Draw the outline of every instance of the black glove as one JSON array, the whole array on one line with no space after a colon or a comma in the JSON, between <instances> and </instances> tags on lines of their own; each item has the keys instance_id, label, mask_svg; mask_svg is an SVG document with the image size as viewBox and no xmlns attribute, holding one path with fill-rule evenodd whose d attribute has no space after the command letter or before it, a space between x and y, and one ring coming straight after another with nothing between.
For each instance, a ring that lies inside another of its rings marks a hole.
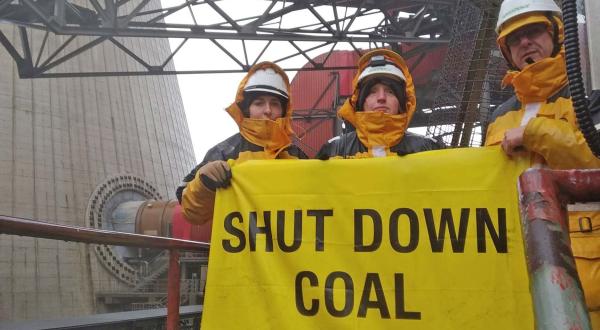
<instances>
[{"instance_id":1,"label":"black glove","mask_svg":"<svg viewBox=\"0 0 600 330\"><path fill-rule=\"evenodd\" d=\"M216 191L217 188L225 188L229 186L231 181L232 175L231 169L227 162L218 160L210 162L200 168L198 172L197 176L205 187L212 191Z\"/></svg>"}]
</instances>

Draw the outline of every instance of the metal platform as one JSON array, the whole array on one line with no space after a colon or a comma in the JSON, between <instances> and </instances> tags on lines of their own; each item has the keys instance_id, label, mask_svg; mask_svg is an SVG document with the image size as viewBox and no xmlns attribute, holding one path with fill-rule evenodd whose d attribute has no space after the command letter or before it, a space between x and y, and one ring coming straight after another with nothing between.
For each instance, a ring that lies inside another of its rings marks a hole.
<instances>
[{"instance_id":1,"label":"metal platform","mask_svg":"<svg viewBox=\"0 0 600 330\"><path fill-rule=\"evenodd\" d=\"M100 314L69 318L46 320L36 320L9 322L0 321L0 330L31 330L54 329L106 329L110 327L111 330L129 329L164 329L166 324L167 308ZM179 322L181 330L188 329L199 329L201 316L203 308L202 304L189 306L180 307L180 318Z\"/></svg>"}]
</instances>

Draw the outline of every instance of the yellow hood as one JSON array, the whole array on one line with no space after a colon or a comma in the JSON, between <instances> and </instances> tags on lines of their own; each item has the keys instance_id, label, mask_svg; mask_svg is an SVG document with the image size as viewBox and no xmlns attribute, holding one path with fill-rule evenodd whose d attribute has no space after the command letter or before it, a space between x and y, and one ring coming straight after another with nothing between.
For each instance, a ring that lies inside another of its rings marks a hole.
<instances>
[{"instance_id":1,"label":"yellow hood","mask_svg":"<svg viewBox=\"0 0 600 330\"><path fill-rule=\"evenodd\" d=\"M353 82L353 94L338 111L338 115L352 124L357 130L357 135L363 144L370 148L375 144L380 145L384 143L387 150L392 146L398 143L403 137L416 110L416 96L412 77L404 60L401 56L391 50L383 49L378 49L367 53L360 58L358 65L358 71L354 77ZM368 65L372 56L383 55L388 60L394 63L403 73L405 77L406 93L405 113L401 113L397 115L367 114L362 112L357 115L356 109L356 105L359 95L358 82L358 78Z\"/></svg>"},{"instance_id":2,"label":"yellow hood","mask_svg":"<svg viewBox=\"0 0 600 330\"><path fill-rule=\"evenodd\" d=\"M291 90L289 80L284 71L278 66L271 62L262 62L253 66L239 84L235 100L226 110L238 125L241 134L244 138L252 143L264 147L266 153L275 157L284 149L291 144L291 137L294 133L292 129L291 120L292 113ZM280 118L275 121L258 119L252 119L244 117L243 113L239 106L244 99L244 89L248 80L257 70L270 68L282 76L286 85L288 95L290 95L284 117Z\"/></svg>"},{"instance_id":3,"label":"yellow hood","mask_svg":"<svg viewBox=\"0 0 600 330\"><path fill-rule=\"evenodd\" d=\"M533 102L543 102L556 93L568 83L564 53L564 48L554 57L549 57L532 64L526 66L520 71L508 71L502 82L503 87L510 85L514 87L516 95L520 102L527 104Z\"/></svg>"}]
</instances>

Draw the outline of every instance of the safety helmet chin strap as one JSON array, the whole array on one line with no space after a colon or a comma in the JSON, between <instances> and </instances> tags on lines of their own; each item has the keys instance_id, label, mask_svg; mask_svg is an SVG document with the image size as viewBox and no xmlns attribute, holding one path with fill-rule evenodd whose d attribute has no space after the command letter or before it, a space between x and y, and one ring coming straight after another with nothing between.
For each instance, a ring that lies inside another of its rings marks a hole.
<instances>
[{"instance_id":1,"label":"safety helmet chin strap","mask_svg":"<svg viewBox=\"0 0 600 330\"><path fill-rule=\"evenodd\" d=\"M556 20L559 19L550 12L546 12L546 15L550 22L551 22L553 30L553 50L551 54L551 57L555 57L560 51L562 44L560 44L559 39L559 28Z\"/></svg>"},{"instance_id":2,"label":"safety helmet chin strap","mask_svg":"<svg viewBox=\"0 0 600 330\"><path fill-rule=\"evenodd\" d=\"M510 51L507 46L506 49L506 55L504 51L502 51L503 54L509 70L514 71L520 71L520 69L513 64L511 60Z\"/></svg>"}]
</instances>

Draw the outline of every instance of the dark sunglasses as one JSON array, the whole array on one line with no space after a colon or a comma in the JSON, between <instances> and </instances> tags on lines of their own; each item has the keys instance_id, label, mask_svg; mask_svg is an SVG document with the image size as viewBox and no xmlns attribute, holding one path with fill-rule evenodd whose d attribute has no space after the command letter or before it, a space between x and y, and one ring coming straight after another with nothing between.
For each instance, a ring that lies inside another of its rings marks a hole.
<instances>
[{"instance_id":1,"label":"dark sunglasses","mask_svg":"<svg viewBox=\"0 0 600 330\"><path fill-rule=\"evenodd\" d=\"M529 39L534 39L538 37L542 34L547 30L546 24L542 23L538 23L534 24L531 24L521 28L509 34L506 38L506 46L511 47L518 45L523 37L527 37Z\"/></svg>"}]
</instances>

